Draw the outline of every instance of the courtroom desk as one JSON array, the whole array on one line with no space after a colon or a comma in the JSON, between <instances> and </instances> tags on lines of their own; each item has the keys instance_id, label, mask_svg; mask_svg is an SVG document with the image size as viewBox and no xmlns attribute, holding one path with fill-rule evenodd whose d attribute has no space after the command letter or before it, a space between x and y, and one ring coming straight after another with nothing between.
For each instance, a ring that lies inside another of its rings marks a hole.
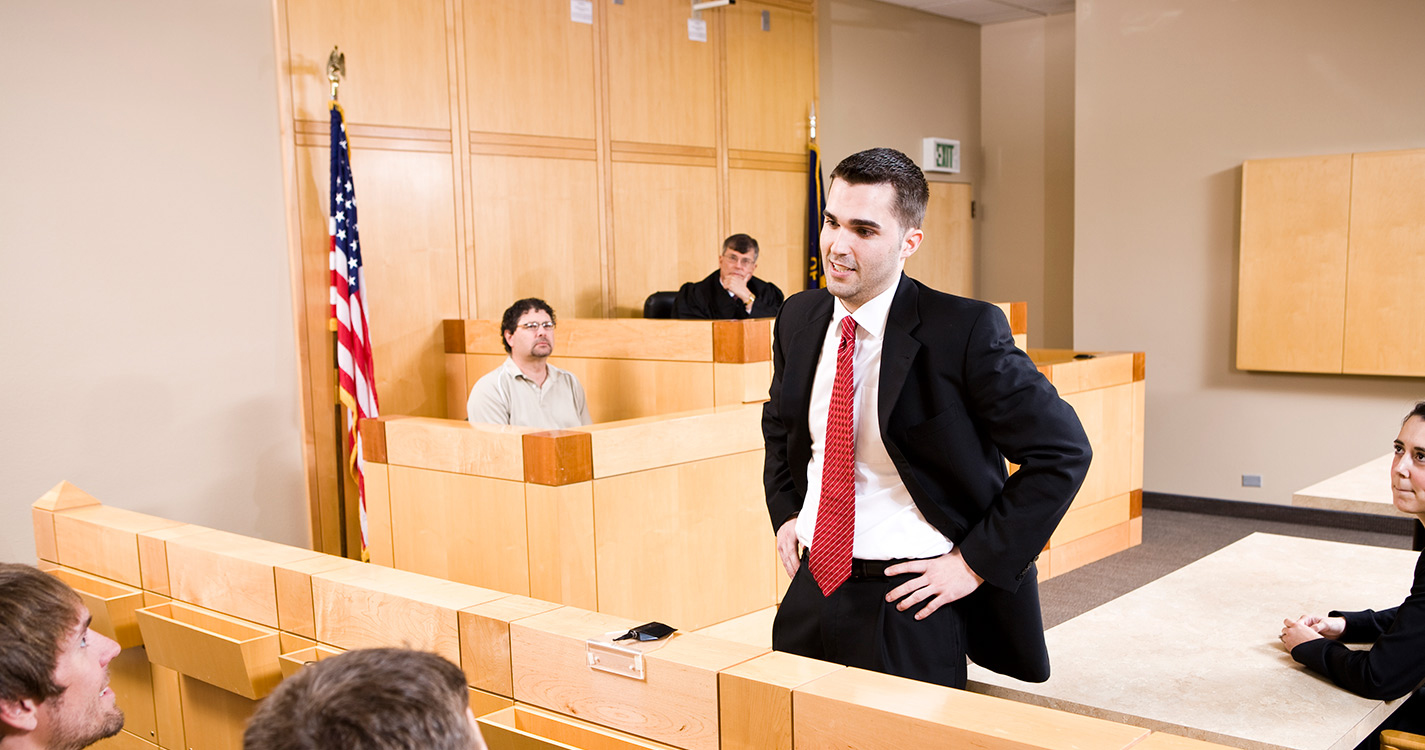
<instances>
[{"instance_id":1,"label":"courtroom desk","mask_svg":"<svg viewBox=\"0 0 1425 750\"><path fill-rule=\"evenodd\" d=\"M1038 560L1039 581L1051 578L1142 543L1142 477L1146 389L1145 354L1141 352L1119 352L1031 349L1026 352L1064 400L1077 412L1093 451L1093 459L1083 483Z\"/></svg>"},{"instance_id":2,"label":"courtroom desk","mask_svg":"<svg viewBox=\"0 0 1425 750\"><path fill-rule=\"evenodd\" d=\"M1413 517L1398 510L1393 504L1389 474L1394 454L1387 454L1293 493L1292 504L1298 506L1385 516Z\"/></svg>"},{"instance_id":3,"label":"courtroom desk","mask_svg":"<svg viewBox=\"0 0 1425 750\"><path fill-rule=\"evenodd\" d=\"M970 690L1251 750L1350 750L1400 703L1363 699L1339 688L1293 661L1278 639L1283 619L1338 609L1382 608L1399 604L1410 590L1416 552L1255 533L1172 573L1049 630L1046 635L1052 666L1052 678L1038 685L1017 681L971 665Z\"/></svg>"}]
</instances>

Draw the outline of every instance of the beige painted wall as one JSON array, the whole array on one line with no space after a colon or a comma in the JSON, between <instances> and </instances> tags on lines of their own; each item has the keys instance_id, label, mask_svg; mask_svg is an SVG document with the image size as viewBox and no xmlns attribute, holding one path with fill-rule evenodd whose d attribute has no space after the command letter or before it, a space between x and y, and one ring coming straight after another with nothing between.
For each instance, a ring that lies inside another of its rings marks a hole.
<instances>
[{"instance_id":1,"label":"beige painted wall","mask_svg":"<svg viewBox=\"0 0 1425 750\"><path fill-rule=\"evenodd\" d=\"M842 158L864 149L883 146L899 149L920 164L923 137L952 138L962 142L961 173L928 175L929 180L970 183L977 192L983 175L980 136L980 26L872 0L820 0L818 7L819 92L818 137L826 176Z\"/></svg>"},{"instance_id":2,"label":"beige painted wall","mask_svg":"<svg viewBox=\"0 0 1425 750\"><path fill-rule=\"evenodd\" d=\"M271 10L265 0L92 2L0 2L0 304L0 347L4 359L0 414L0 560L33 561L29 503L64 478L107 504L305 546L307 531L294 336L281 183Z\"/></svg>"},{"instance_id":3,"label":"beige painted wall","mask_svg":"<svg viewBox=\"0 0 1425 750\"><path fill-rule=\"evenodd\" d=\"M1028 301L1030 345L1069 348L1073 340L1074 41L1075 23L1073 13L1055 16L984 26L981 33L981 128L984 156L984 177L979 189L979 294L986 299Z\"/></svg>"},{"instance_id":4,"label":"beige painted wall","mask_svg":"<svg viewBox=\"0 0 1425 750\"><path fill-rule=\"evenodd\" d=\"M1243 159L1425 147L1425 44L1425 4L1414 0L1367 0L1346 4L1330 0L1079 0L1076 79L1075 344L1081 348L1114 347L1146 350L1149 379L1144 482L1148 491L1282 503L1296 490L1389 451L1401 417L1425 389L1420 380L1243 373L1232 367L1240 165ZM1263 489L1240 488L1243 473L1263 474Z\"/></svg>"}]
</instances>

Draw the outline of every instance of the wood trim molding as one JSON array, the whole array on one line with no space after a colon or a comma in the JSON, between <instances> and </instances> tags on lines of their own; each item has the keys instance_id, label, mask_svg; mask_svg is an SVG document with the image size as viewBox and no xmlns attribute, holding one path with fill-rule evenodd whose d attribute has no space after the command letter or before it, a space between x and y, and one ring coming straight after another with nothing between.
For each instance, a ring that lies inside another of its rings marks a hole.
<instances>
[{"instance_id":1,"label":"wood trim molding","mask_svg":"<svg viewBox=\"0 0 1425 750\"><path fill-rule=\"evenodd\" d=\"M1134 352L1133 369L1133 382L1141 381L1145 380L1146 374L1146 352Z\"/></svg>"},{"instance_id":2,"label":"wood trim molding","mask_svg":"<svg viewBox=\"0 0 1425 750\"><path fill-rule=\"evenodd\" d=\"M465 319L446 319L442 321L444 349L445 354L466 354L466 332Z\"/></svg>"},{"instance_id":3,"label":"wood trim molding","mask_svg":"<svg viewBox=\"0 0 1425 750\"><path fill-rule=\"evenodd\" d=\"M51 511L62 511L76 508L99 505L99 501L67 481L61 481L42 496L31 507Z\"/></svg>"},{"instance_id":4,"label":"wood trim molding","mask_svg":"<svg viewBox=\"0 0 1425 750\"><path fill-rule=\"evenodd\" d=\"M484 155L571 159L593 161L597 158L596 141L592 139L512 134L472 131L469 134L471 154Z\"/></svg>"},{"instance_id":5,"label":"wood trim molding","mask_svg":"<svg viewBox=\"0 0 1425 750\"><path fill-rule=\"evenodd\" d=\"M554 430L522 435L525 482L550 486L559 486L593 480L592 441L591 433L566 430Z\"/></svg>"},{"instance_id":6,"label":"wood trim molding","mask_svg":"<svg viewBox=\"0 0 1425 750\"><path fill-rule=\"evenodd\" d=\"M1026 334L1028 329L1027 310L1027 302L1010 302L1010 324L1012 334Z\"/></svg>"},{"instance_id":7,"label":"wood trim molding","mask_svg":"<svg viewBox=\"0 0 1425 750\"><path fill-rule=\"evenodd\" d=\"M613 162L642 163L693 166L717 167L717 149L713 147L703 147L621 141L611 141L610 146L610 155Z\"/></svg>"},{"instance_id":8,"label":"wood trim molding","mask_svg":"<svg viewBox=\"0 0 1425 750\"><path fill-rule=\"evenodd\" d=\"M814 4L815 0L758 0L761 5L780 8L788 10L810 13L814 13Z\"/></svg>"},{"instance_id":9,"label":"wood trim molding","mask_svg":"<svg viewBox=\"0 0 1425 750\"><path fill-rule=\"evenodd\" d=\"M451 130L440 129L363 125L347 122L346 127L351 149L410 151L438 153L453 153ZM297 146L330 147L330 124L324 121L296 120L294 126Z\"/></svg>"},{"instance_id":10,"label":"wood trim molding","mask_svg":"<svg viewBox=\"0 0 1425 750\"><path fill-rule=\"evenodd\" d=\"M361 419L358 426L362 439L362 455L366 462L389 464L386 435L386 423L391 417Z\"/></svg>"},{"instance_id":11,"label":"wood trim molding","mask_svg":"<svg viewBox=\"0 0 1425 750\"><path fill-rule=\"evenodd\" d=\"M804 173L807 169L808 156L804 153L800 154L791 154L776 152L730 149L728 153L729 157L729 167L735 169L752 169L774 171L799 172Z\"/></svg>"},{"instance_id":12,"label":"wood trim molding","mask_svg":"<svg viewBox=\"0 0 1425 750\"><path fill-rule=\"evenodd\" d=\"M769 361L771 357L771 319L751 319L749 320L721 320L713 322L713 361L720 363L747 363Z\"/></svg>"},{"instance_id":13,"label":"wood trim molding","mask_svg":"<svg viewBox=\"0 0 1425 750\"><path fill-rule=\"evenodd\" d=\"M1143 503L1143 491L1140 489L1130 490L1129 509L1129 519L1141 518Z\"/></svg>"}]
</instances>

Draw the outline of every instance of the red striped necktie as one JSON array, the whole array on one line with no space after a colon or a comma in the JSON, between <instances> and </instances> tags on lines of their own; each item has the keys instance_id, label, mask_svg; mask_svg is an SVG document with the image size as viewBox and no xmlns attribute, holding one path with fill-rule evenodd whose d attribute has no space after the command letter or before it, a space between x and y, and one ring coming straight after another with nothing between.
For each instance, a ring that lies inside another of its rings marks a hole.
<instances>
[{"instance_id":1,"label":"red striped necktie","mask_svg":"<svg viewBox=\"0 0 1425 750\"><path fill-rule=\"evenodd\" d=\"M835 377L826 427L821 492L810 554L810 569L813 577L826 597L835 591L850 575L852 544L854 533L855 503L853 395L853 364L857 323L848 314L842 321Z\"/></svg>"}]
</instances>

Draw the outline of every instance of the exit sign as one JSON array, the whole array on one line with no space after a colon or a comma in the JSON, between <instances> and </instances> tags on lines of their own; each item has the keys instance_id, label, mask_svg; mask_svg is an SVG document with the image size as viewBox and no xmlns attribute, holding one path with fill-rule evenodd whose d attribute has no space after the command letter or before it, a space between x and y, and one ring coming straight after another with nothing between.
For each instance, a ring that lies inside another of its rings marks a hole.
<instances>
[{"instance_id":1,"label":"exit sign","mask_svg":"<svg viewBox=\"0 0 1425 750\"><path fill-rule=\"evenodd\" d=\"M923 156L922 169L927 172L960 173L960 142L955 140L936 138L923 138Z\"/></svg>"}]
</instances>

